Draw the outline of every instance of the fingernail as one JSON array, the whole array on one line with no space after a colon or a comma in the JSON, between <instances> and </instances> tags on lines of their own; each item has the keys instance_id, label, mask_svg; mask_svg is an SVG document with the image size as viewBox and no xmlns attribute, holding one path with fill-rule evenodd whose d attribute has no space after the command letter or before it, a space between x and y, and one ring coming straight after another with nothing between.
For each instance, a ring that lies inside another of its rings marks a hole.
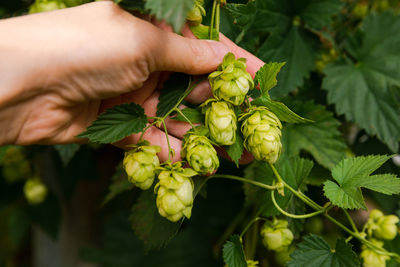
<instances>
[{"instance_id":1,"label":"fingernail","mask_svg":"<svg viewBox=\"0 0 400 267\"><path fill-rule=\"evenodd\" d=\"M214 51L216 58L217 60L218 58L218 62L221 62L226 54L231 51L229 49L225 44L219 42L210 40L206 40Z\"/></svg>"}]
</instances>

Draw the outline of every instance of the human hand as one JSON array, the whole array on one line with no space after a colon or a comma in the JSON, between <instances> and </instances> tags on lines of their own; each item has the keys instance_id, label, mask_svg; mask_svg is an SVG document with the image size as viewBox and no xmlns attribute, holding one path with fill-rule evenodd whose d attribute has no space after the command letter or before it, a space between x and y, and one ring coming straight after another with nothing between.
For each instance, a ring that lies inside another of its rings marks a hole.
<instances>
[{"instance_id":1,"label":"human hand","mask_svg":"<svg viewBox=\"0 0 400 267\"><path fill-rule=\"evenodd\" d=\"M230 48L238 56L246 56L249 60L249 71L253 74L263 64L259 60L243 51L222 36L224 45L216 42L195 40L183 37L158 28L150 23L132 16L111 2L98 2L75 8L0 21L0 32L9 35L5 48L7 66L0 64L0 72L5 74L0 91L0 143L27 144L39 143L44 144L70 143L80 141L74 137L86 129L101 111L112 106L132 101L143 106L148 116L152 116L155 112L159 93L157 89L165 71L185 72L191 74L205 74L214 70ZM171 136L170 140L178 159L180 148L180 139L188 127L185 123L168 121ZM163 132L155 127L146 131L145 138L154 144L163 147L159 156L162 161L167 158L168 150ZM211 94L208 84L204 83L194 90L187 100L197 102L202 101ZM119 146L137 141L138 135L133 135L118 143ZM192 34L185 29L185 35Z\"/></svg>"}]
</instances>

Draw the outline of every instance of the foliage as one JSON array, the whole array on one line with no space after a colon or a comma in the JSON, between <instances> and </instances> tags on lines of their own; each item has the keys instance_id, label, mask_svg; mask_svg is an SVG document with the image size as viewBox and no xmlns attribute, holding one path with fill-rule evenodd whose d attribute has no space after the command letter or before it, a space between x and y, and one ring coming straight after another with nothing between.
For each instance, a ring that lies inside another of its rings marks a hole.
<instances>
[{"instance_id":1,"label":"foliage","mask_svg":"<svg viewBox=\"0 0 400 267\"><path fill-rule=\"evenodd\" d=\"M233 0L221 6L210 0L203 3L208 15L202 20L205 25L189 26L198 39L218 39L218 29L242 47L266 62L254 75L255 88L249 91L249 99L233 110L238 118L252 108L267 108L282 121L282 149L279 160L273 164L256 160L245 166L238 165L244 151L241 121L237 126L236 139L232 145L216 148L225 151L232 163L220 158L220 167L216 174L193 177L195 199L191 218L172 223L159 215L153 187L142 193L130 183L121 165L122 153L108 146L60 145L49 148L37 146L9 150L10 146L0 147L0 217L7 218L0 223L0 265L13 266L18 256L30 246L31 229L39 228L56 241L59 237L60 225L71 216L69 208L78 201L76 197L83 190L87 197L82 204L95 200L96 225L102 243L82 249L81 260L106 266L221 266L224 262L228 267L250 266L249 260L259 261L261 266L361 266L359 253L367 250L383 257L388 266L397 266L400 259L399 236L383 243L370 233L375 231L367 221L362 221L359 210L377 206L394 219L400 212L400 187L398 158L400 135L400 33L400 7L396 1L284 0ZM169 117L177 121L204 124L206 119L199 106L183 101L199 80L186 74L174 73L161 85L156 117L147 118L141 106L133 103L120 105L107 110L79 137L103 144L113 143L133 134L143 132L149 123L158 127ZM125 9L152 15L168 24L179 34L194 0L114 0ZM275 254L261 247L260 229L266 221L287 220L294 237L291 246ZM49 195L41 205L29 205L22 193L24 181L39 176L49 189ZM27 13L30 1L6 1L0 4L0 17Z\"/></svg>"}]
</instances>

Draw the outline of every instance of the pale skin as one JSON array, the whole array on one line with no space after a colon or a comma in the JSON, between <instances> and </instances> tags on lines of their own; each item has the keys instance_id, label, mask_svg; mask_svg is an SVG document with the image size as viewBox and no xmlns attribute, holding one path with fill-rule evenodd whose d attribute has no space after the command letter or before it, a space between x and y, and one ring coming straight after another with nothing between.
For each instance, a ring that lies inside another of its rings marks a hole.
<instances>
[{"instance_id":1,"label":"pale skin","mask_svg":"<svg viewBox=\"0 0 400 267\"><path fill-rule=\"evenodd\" d=\"M2 20L0 20L0 114L0 145L11 144L23 145L38 144L61 144L83 142L75 137L87 128L102 111L115 105L132 102L142 105L148 116L154 116L158 100L160 84L169 72L183 72L194 75L207 74L215 70L225 54L230 51L238 57L246 57L249 72L252 76L265 63L221 35L220 42L201 40L196 40L187 26L182 30L184 37L174 34L167 25L138 18L126 12L111 2L103 1L72 8ZM167 120L167 125L172 148L177 152L173 160L179 160L182 136L190 127L187 123ZM165 161L169 157L164 131L153 126L145 133L144 138L153 144L161 146L160 160ZM212 95L208 82L203 82L195 88L186 100L199 105ZM132 135L117 143L120 147L137 142L140 135Z\"/></svg>"}]
</instances>

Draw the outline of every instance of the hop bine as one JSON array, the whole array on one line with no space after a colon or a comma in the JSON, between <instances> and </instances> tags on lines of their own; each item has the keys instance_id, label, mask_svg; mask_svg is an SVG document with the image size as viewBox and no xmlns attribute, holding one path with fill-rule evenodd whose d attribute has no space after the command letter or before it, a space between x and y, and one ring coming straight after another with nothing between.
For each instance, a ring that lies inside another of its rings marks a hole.
<instances>
[{"instance_id":1,"label":"hop bine","mask_svg":"<svg viewBox=\"0 0 400 267\"><path fill-rule=\"evenodd\" d=\"M241 128L241 130L244 136L244 147L256 158L254 159L265 161L272 164L276 162L279 157L282 148L281 139L281 130L282 126L280 121L274 113L264 107L257 107L244 114L239 119L239 121L243 121Z\"/></svg>"},{"instance_id":2,"label":"hop bine","mask_svg":"<svg viewBox=\"0 0 400 267\"><path fill-rule=\"evenodd\" d=\"M219 165L219 160L216 151L210 141L207 137L203 135L208 133L207 129L203 127L198 127L202 129L198 130L198 128L188 132L185 136L183 140L183 148L181 152L181 156L185 158L193 169L200 174L204 175L211 174L218 169Z\"/></svg>"},{"instance_id":3,"label":"hop bine","mask_svg":"<svg viewBox=\"0 0 400 267\"><path fill-rule=\"evenodd\" d=\"M224 58L222 64L218 65L217 71L212 72L209 76L209 79L213 95L219 100L223 100L237 106L242 104L245 98L248 91L254 87L254 83L252 78L250 74L246 71L246 61L243 57L236 60L234 55L232 53L228 53Z\"/></svg>"},{"instance_id":4,"label":"hop bine","mask_svg":"<svg viewBox=\"0 0 400 267\"><path fill-rule=\"evenodd\" d=\"M158 167L160 163L157 154L161 149L157 146L150 146L148 141L140 141L137 145L133 145L131 150L125 152L125 156L123 161L123 165L126 172L128 176L129 181L141 189L146 190L150 188L153 183L155 176L156 167Z\"/></svg>"},{"instance_id":5,"label":"hop bine","mask_svg":"<svg viewBox=\"0 0 400 267\"><path fill-rule=\"evenodd\" d=\"M158 177L159 181L155 187L155 192L157 195L156 202L158 209L160 215L173 222L178 222L184 215L187 219L191 217L191 212L193 204L193 194L194 186L191 177L198 174L191 168L182 168L182 162L177 162L173 164L168 163L164 166L159 168L159 173Z\"/></svg>"},{"instance_id":6,"label":"hop bine","mask_svg":"<svg viewBox=\"0 0 400 267\"><path fill-rule=\"evenodd\" d=\"M237 119L232 105L224 101L219 101L214 99L210 99L202 104L202 111L205 115L205 124L209 130L210 139L219 145L231 145L235 143L236 139Z\"/></svg>"},{"instance_id":7,"label":"hop bine","mask_svg":"<svg viewBox=\"0 0 400 267\"><path fill-rule=\"evenodd\" d=\"M287 249L292 242L293 238L293 234L288 228L288 222L285 220L276 219L274 220L265 222L261 230L261 234L263 243L266 248L270 250L279 251L287 250Z\"/></svg>"}]
</instances>

